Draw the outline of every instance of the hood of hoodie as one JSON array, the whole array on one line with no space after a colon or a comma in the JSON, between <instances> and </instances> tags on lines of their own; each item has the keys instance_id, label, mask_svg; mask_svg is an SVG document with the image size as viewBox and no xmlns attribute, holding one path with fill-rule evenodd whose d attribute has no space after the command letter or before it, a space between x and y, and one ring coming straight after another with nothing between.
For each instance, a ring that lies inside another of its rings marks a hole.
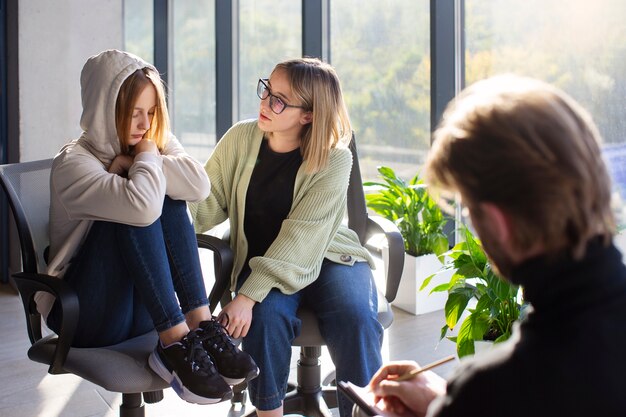
<instances>
[{"instance_id":1,"label":"hood of hoodie","mask_svg":"<svg viewBox=\"0 0 626 417\"><path fill-rule=\"evenodd\" d=\"M152 65L132 54L117 50L107 50L89 58L82 69L80 81L83 112L80 121L80 125L83 132L79 140L80 144L85 147L104 164L108 166L111 162L121 151L116 129L115 116L115 109L118 93L122 84L131 74L140 69L147 67L157 70Z\"/></svg>"}]
</instances>

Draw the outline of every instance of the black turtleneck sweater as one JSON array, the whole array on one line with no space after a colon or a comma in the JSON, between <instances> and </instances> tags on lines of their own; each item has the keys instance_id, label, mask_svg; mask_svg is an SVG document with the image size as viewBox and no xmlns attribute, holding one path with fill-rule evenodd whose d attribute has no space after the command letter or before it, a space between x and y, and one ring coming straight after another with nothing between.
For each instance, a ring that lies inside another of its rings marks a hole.
<instances>
[{"instance_id":1,"label":"black turtleneck sweater","mask_svg":"<svg viewBox=\"0 0 626 417\"><path fill-rule=\"evenodd\" d=\"M527 261L513 271L511 280L523 286L525 297L532 305L532 310L525 319L515 330L511 340L495 346L489 353L463 361L448 384L448 393L431 406L428 416L446 417L450 416L549 417L562 416L567 417L626 416L626 270L619 251L613 246L605 247L597 241L592 241L583 260L561 259L556 261L541 257Z\"/></svg>"}]
</instances>

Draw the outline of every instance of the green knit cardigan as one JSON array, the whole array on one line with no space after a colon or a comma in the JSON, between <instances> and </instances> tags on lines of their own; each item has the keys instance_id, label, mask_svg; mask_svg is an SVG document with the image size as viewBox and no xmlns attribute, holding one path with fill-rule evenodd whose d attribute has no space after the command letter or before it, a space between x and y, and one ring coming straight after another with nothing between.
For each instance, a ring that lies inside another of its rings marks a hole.
<instances>
[{"instance_id":1,"label":"green knit cardigan","mask_svg":"<svg viewBox=\"0 0 626 417\"><path fill-rule=\"evenodd\" d=\"M253 257L250 261L251 274L238 292L258 302L262 301L273 287L286 294L295 293L313 282L319 274L323 259L327 258L335 262L351 265L358 261L367 261L373 269L374 263L368 251L362 247L356 234L342 223L346 212L347 190L352 162L352 156L348 148L333 148L330 153L327 167L314 174L306 174L303 163L296 176L292 206L276 238L263 256ZM211 185L211 192L208 198L198 203L189 203L196 233L203 233L228 219L230 227L230 245L234 252L234 266L231 278L231 290L234 291L237 277L244 267L248 245L244 227L246 193L264 134L258 127L256 120L248 120L235 124L219 142L205 166Z\"/></svg>"}]
</instances>

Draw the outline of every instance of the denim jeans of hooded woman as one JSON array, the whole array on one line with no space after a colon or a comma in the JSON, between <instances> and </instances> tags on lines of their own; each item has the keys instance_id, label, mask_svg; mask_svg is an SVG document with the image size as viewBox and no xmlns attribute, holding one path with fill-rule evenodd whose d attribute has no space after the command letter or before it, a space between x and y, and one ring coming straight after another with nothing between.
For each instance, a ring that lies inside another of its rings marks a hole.
<instances>
[{"instance_id":1,"label":"denim jeans of hooded woman","mask_svg":"<svg viewBox=\"0 0 626 417\"><path fill-rule=\"evenodd\" d=\"M152 330L163 331L185 320L184 314L208 303L202 275L194 230L186 210L186 201L172 200L165 196L161 217L149 226L139 227L104 221L94 222L82 246L69 267L64 279L77 292L80 310L78 326L73 344L77 347L94 347L111 345L148 332ZM48 318L48 325L55 331L60 324L60 310L56 302Z\"/></svg>"},{"instance_id":2,"label":"denim jeans of hooded woman","mask_svg":"<svg viewBox=\"0 0 626 417\"><path fill-rule=\"evenodd\" d=\"M300 304L312 310L318 319L320 330L336 368L336 379L349 381L364 387L382 364L381 353L383 330L377 319L377 293L372 273L367 262L357 262L352 267L324 260L319 277L310 285L295 294L287 295L276 289L271 290L264 300L254 306L251 327L243 342L243 349L253 357L260 369L260 375L249 383L250 397L253 404L260 410L271 410L280 406L286 393L290 367L291 343L300 333L302 323L295 315ZM338 398L340 415L344 417L351 416L352 402L341 393ZM249 274L241 274L238 284L242 285Z\"/></svg>"}]
</instances>

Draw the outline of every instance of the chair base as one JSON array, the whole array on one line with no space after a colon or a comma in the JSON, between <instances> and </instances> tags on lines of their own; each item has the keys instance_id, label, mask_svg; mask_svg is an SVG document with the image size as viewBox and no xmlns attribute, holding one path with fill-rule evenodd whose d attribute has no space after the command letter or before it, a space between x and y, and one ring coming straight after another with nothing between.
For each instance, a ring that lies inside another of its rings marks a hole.
<instances>
[{"instance_id":1,"label":"chair base","mask_svg":"<svg viewBox=\"0 0 626 417\"><path fill-rule=\"evenodd\" d=\"M322 387L321 382L321 364L320 360L321 352L321 346L302 346L297 367L298 383L298 387L293 387L290 383L290 388L283 402L283 414L300 414L309 417L333 417L330 409L338 406L336 387ZM235 397L240 398L239 396L245 388L245 383L238 386L234 387ZM256 409L245 414L245 417L257 416Z\"/></svg>"},{"instance_id":2,"label":"chair base","mask_svg":"<svg viewBox=\"0 0 626 417\"><path fill-rule=\"evenodd\" d=\"M337 407L337 393L335 388L321 388L317 393L305 393L296 389L288 393L285 398L283 404L283 414L300 414L309 417L332 417L332 413L329 409ZM244 414L244 417L257 417L256 408Z\"/></svg>"},{"instance_id":3,"label":"chair base","mask_svg":"<svg viewBox=\"0 0 626 417\"><path fill-rule=\"evenodd\" d=\"M321 390L315 393L305 393L299 390L292 391L285 396L283 409L285 414L301 414L308 417L333 417L330 408L337 408L337 391L333 388L321 388Z\"/></svg>"}]
</instances>

